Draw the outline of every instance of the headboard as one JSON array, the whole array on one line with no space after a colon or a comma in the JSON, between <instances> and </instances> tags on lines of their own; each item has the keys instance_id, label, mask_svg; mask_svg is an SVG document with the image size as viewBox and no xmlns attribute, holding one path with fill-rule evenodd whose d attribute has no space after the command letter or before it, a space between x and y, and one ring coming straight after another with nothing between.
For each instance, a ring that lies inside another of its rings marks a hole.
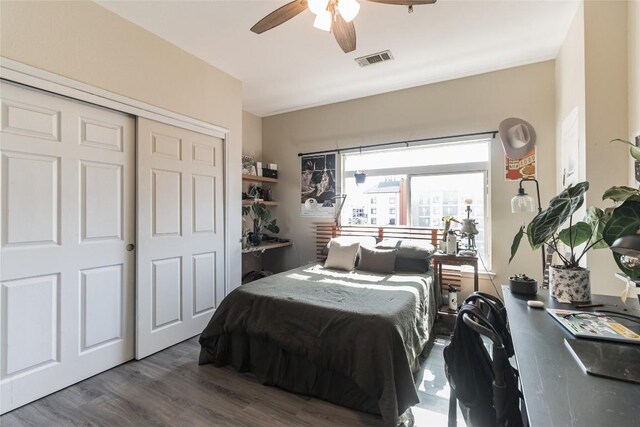
<instances>
[{"instance_id":1,"label":"headboard","mask_svg":"<svg viewBox=\"0 0 640 427\"><path fill-rule=\"evenodd\" d=\"M399 239L408 239L427 240L432 244L437 247L438 241L442 236L442 230L436 228L420 227L396 226L352 225L347 225L338 227L332 222L315 222L313 225L315 229L316 243L316 258L319 262L323 262L326 257L323 252L331 238L339 236L372 236L376 238L378 242L386 238ZM461 276L459 269L443 267L443 272L441 280L443 291L450 285L460 289Z\"/></svg>"}]
</instances>

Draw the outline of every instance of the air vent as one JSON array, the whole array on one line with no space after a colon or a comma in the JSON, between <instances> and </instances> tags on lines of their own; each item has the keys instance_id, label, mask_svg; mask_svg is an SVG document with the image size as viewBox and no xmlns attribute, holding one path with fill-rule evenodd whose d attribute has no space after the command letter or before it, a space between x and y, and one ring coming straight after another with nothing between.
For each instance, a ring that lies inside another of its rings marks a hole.
<instances>
[{"instance_id":1,"label":"air vent","mask_svg":"<svg viewBox=\"0 0 640 427\"><path fill-rule=\"evenodd\" d=\"M363 67L386 61L392 60L394 59L389 49L384 51L361 57L355 59L359 66Z\"/></svg>"}]
</instances>

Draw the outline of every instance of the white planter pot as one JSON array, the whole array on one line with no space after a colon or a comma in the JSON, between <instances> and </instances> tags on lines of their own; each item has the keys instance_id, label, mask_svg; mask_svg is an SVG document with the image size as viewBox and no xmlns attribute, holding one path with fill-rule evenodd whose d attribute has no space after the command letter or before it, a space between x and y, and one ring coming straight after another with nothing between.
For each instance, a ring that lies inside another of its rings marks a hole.
<instances>
[{"instance_id":1,"label":"white planter pot","mask_svg":"<svg viewBox=\"0 0 640 427\"><path fill-rule=\"evenodd\" d=\"M591 297L590 282L590 270L582 268L564 268L556 266L549 266L549 283L551 295L559 301L569 300L573 302L585 302L590 301Z\"/></svg>"}]
</instances>

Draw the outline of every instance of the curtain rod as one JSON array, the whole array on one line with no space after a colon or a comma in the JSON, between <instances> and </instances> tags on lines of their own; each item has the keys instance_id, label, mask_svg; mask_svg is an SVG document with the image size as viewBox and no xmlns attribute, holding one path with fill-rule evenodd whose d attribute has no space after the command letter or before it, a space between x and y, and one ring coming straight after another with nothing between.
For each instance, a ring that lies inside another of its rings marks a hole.
<instances>
[{"instance_id":1,"label":"curtain rod","mask_svg":"<svg viewBox=\"0 0 640 427\"><path fill-rule=\"evenodd\" d=\"M413 140L399 141L384 143L352 147L340 149L326 150L303 153L298 153L299 157L311 155L315 155L331 153L339 153L349 151L360 150L370 148L391 146L396 145L404 145L408 146L413 143L447 139L456 138L475 136L490 135L494 138L499 131L494 130L490 131L471 133L454 135L417 139Z\"/></svg>"}]
</instances>

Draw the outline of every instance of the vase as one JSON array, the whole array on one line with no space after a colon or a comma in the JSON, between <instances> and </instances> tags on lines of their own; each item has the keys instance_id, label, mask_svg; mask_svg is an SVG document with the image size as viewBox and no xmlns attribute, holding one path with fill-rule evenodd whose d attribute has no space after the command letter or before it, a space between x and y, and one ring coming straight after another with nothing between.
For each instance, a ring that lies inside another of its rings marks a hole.
<instances>
[{"instance_id":1,"label":"vase","mask_svg":"<svg viewBox=\"0 0 640 427\"><path fill-rule=\"evenodd\" d=\"M583 302L587 302L591 300L590 279L590 270L583 268L567 268L560 266L549 266L549 285L550 293L555 299L560 301Z\"/></svg>"}]
</instances>

